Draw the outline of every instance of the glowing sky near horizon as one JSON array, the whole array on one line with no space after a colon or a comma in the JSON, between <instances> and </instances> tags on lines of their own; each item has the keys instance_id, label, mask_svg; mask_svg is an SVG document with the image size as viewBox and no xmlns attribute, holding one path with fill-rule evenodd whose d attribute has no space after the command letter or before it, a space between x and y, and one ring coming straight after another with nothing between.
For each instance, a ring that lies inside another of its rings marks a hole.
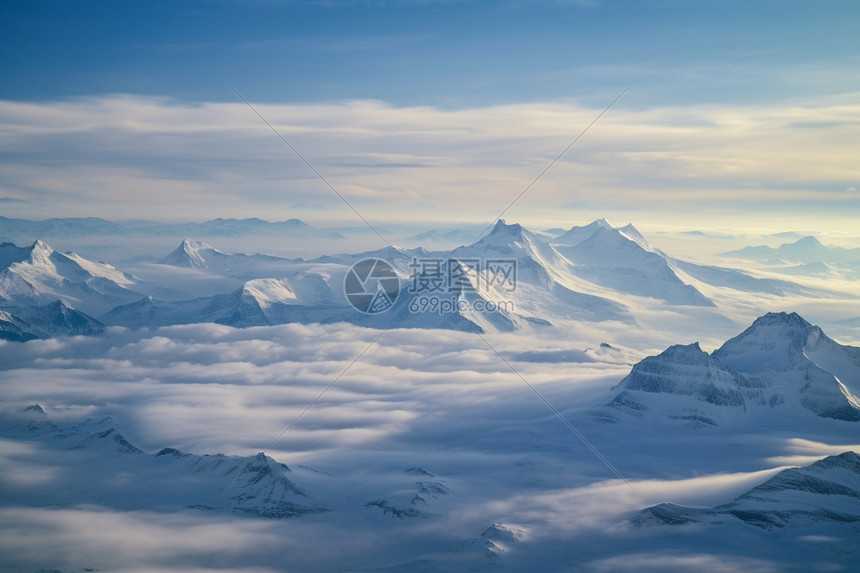
<instances>
[{"instance_id":1,"label":"glowing sky near horizon","mask_svg":"<svg viewBox=\"0 0 860 573\"><path fill-rule=\"evenodd\" d=\"M630 83L632 88L506 215L507 219L550 224L584 223L598 215L635 223L704 227L749 225L768 230L811 229L851 232L860 213L860 168L855 155L860 136L860 55L854 41L860 6L849 2L649 2L553 1L521 2L417 1L222 2L75 5L59 2L3 2L0 12L0 215L11 217L97 216L109 219L203 220L216 217L300 218L315 224L361 224L355 216L224 83L228 79L370 222L491 221Z\"/></svg>"}]
</instances>

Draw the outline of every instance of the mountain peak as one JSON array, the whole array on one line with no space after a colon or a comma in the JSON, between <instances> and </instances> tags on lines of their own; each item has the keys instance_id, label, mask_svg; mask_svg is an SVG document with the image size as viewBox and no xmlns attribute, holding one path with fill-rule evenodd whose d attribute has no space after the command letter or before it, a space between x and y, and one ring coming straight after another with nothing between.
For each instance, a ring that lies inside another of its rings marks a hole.
<instances>
[{"instance_id":1,"label":"mountain peak","mask_svg":"<svg viewBox=\"0 0 860 573\"><path fill-rule=\"evenodd\" d=\"M812 325L795 312L769 312L753 321L752 327L761 327L782 326L799 329L805 331L814 327Z\"/></svg>"},{"instance_id":2,"label":"mountain peak","mask_svg":"<svg viewBox=\"0 0 860 573\"><path fill-rule=\"evenodd\" d=\"M740 377L702 350L698 342L685 345L673 345L658 355L647 357L635 365L628 376L612 389L617 394L608 405L616 408L640 411L649 409L639 399L648 394L670 394L693 397L701 402L730 407L745 407L745 402L738 383ZM711 425L716 425L715 421L702 418L699 422ZM646 393L636 397L635 392Z\"/></svg>"},{"instance_id":3,"label":"mountain peak","mask_svg":"<svg viewBox=\"0 0 860 573\"><path fill-rule=\"evenodd\" d=\"M849 469L855 473L860 474L860 455L852 451L847 451L837 455L829 456L812 464L810 467L818 469L841 468Z\"/></svg>"},{"instance_id":4,"label":"mountain peak","mask_svg":"<svg viewBox=\"0 0 860 573\"><path fill-rule=\"evenodd\" d=\"M686 345L680 344L672 345L657 356L656 359L663 361L670 361L674 363L693 365L709 363L710 357L706 352L702 350L698 342L694 342Z\"/></svg>"},{"instance_id":5,"label":"mountain peak","mask_svg":"<svg viewBox=\"0 0 860 573\"><path fill-rule=\"evenodd\" d=\"M187 252L194 252L198 251L202 249L210 249L214 248L202 241L186 238L181 243L180 247Z\"/></svg>"},{"instance_id":6,"label":"mountain peak","mask_svg":"<svg viewBox=\"0 0 860 573\"><path fill-rule=\"evenodd\" d=\"M197 268L207 268L207 263L200 251L215 251L215 249L206 243L198 240L185 238L177 248L161 260L160 263L175 266Z\"/></svg>"},{"instance_id":7,"label":"mountain peak","mask_svg":"<svg viewBox=\"0 0 860 573\"><path fill-rule=\"evenodd\" d=\"M300 219L295 218L291 218L279 223L282 225L295 227L306 228L310 229L312 227Z\"/></svg>"},{"instance_id":8,"label":"mountain peak","mask_svg":"<svg viewBox=\"0 0 860 573\"><path fill-rule=\"evenodd\" d=\"M48 244L40 240L36 240L30 249L30 253L29 258L32 263L42 262L47 262L50 256L54 251Z\"/></svg>"},{"instance_id":9,"label":"mountain peak","mask_svg":"<svg viewBox=\"0 0 860 573\"><path fill-rule=\"evenodd\" d=\"M655 250L640 232L634 227L632 223L628 223L626 226L618 228L617 231L627 238L638 244L639 246L648 251L654 252Z\"/></svg>"},{"instance_id":10,"label":"mountain peak","mask_svg":"<svg viewBox=\"0 0 860 573\"><path fill-rule=\"evenodd\" d=\"M616 255L622 252L638 254L652 249L644 247L635 237L616 228L610 227L597 227L595 231L586 239L576 246L583 251L599 251L601 258L609 252Z\"/></svg>"},{"instance_id":11,"label":"mountain peak","mask_svg":"<svg viewBox=\"0 0 860 573\"><path fill-rule=\"evenodd\" d=\"M516 234L521 234L524 228L519 223L507 224L504 219L499 219L488 236L503 234L507 235Z\"/></svg>"},{"instance_id":12,"label":"mountain peak","mask_svg":"<svg viewBox=\"0 0 860 573\"><path fill-rule=\"evenodd\" d=\"M47 308L55 310L61 312L67 312L71 310L75 310L73 306L69 304L65 299L59 299L53 303L49 304Z\"/></svg>"},{"instance_id":13,"label":"mountain peak","mask_svg":"<svg viewBox=\"0 0 860 573\"><path fill-rule=\"evenodd\" d=\"M831 249L818 241L818 239L812 236L805 236L792 243L784 243L775 250L776 255L783 258L812 262L816 260L822 260L832 254Z\"/></svg>"},{"instance_id":14,"label":"mountain peak","mask_svg":"<svg viewBox=\"0 0 860 573\"><path fill-rule=\"evenodd\" d=\"M595 233L601 230L614 230L614 227L604 218L599 218L584 226L574 226L556 238L553 242L564 245L574 246L582 242L587 239Z\"/></svg>"},{"instance_id":15,"label":"mountain peak","mask_svg":"<svg viewBox=\"0 0 860 573\"><path fill-rule=\"evenodd\" d=\"M42 308L44 309L41 318L45 324L50 325L51 332L59 332L65 335L80 335L91 336L101 334L104 330L104 324L86 314L79 311L62 298Z\"/></svg>"},{"instance_id":16,"label":"mountain peak","mask_svg":"<svg viewBox=\"0 0 860 573\"><path fill-rule=\"evenodd\" d=\"M42 406L38 403L34 403L24 408L23 412L27 414L37 416L43 418L47 416L46 412Z\"/></svg>"},{"instance_id":17,"label":"mountain peak","mask_svg":"<svg viewBox=\"0 0 860 573\"><path fill-rule=\"evenodd\" d=\"M815 236L809 235L799 239L793 243L789 243L790 245L797 246L810 246L819 247L824 246Z\"/></svg>"},{"instance_id":18,"label":"mountain peak","mask_svg":"<svg viewBox=\"0 0 860 573\"><path fill-rule=\"evenodd\" d=\"M530 233L519 224L507 224L504 219L499 219L496 223L491 231L476 242L459 248L452 251L456 254L464 249L472 249L476 247L498 252L509 254L516 250L520 250L525 244L530 243L529 237Z\"/></svg>"},{"instance_id":19,"label":"mountain peak","mask_svg":"<svg viewBox=\"0 0 860 573\"><path fill-rule=\"evenodd\" d=\"M720 348L714 352L715 356L740 372L751 373L760 372L765 370L784 371L806 362L805 352L817 347L819 343L827 338L820 328L812 325L795 312L770 312L756 319L751 326L735 337L729 340Z\"/></svg>"},{"instance_id":20,"label":"mountain peak","mask_svg":"<svg viewBox=\"0 0 860 573\"><path fill-rule=\"evenodd\" d=\"M473 257L480 256L501 256L519 259L528 258L532 259L541 266L550 266L563 264L563 258L549 245L518 223L508 224L501 218L495 225L491 232L478 241L469 245L459 247L450 252L456 257L465 256ZM545 268L542 273L546 274ZM528 269L519 269L525 271Z\"/></svg>"}]
</instances>

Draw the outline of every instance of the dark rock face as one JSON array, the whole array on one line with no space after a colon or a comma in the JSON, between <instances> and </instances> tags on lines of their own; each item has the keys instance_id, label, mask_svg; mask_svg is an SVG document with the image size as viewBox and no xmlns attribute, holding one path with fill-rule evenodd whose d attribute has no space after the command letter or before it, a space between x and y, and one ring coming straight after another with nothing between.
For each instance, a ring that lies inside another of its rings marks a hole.
<instances>
[{"instance_id":1,"label":"dark rock face","mask_svg":"<svg viewBox=\"0 0 860 573\"><path fill-rule=\"evenodd\" d=\"M793 407L820 417L852 422L860 421L860 401L834 373L819 365L818 361L839 373L843 380L860 381L860 349L840 345L795 313L769 313L757 319L746 331L728 341L711 355L703 351L697 343L671 346L659 355L645 358L634 366L628 376L612 389L615 394L606 405L616 411L640 418L649 411L662 413L668 419L688 422L696 428L719 426L717 411L761 411ZM615 422L613 414L595 415L596 421ZM682 409L680 398L692 398L695 402L687 401ZM671 404L669 396L678 398Z\"/></svg>"},{"instance_id":2,"label":"dark rock face","mask_svg":"<svg viewBox=\"0 0 860 573\"><path fill-rule=\"evenodd\" d=\"M635 390L644 392L677 394L689 396L711 404L734 407L744 407L744 398L739 389L742 377L702 350L696 342L686 346L676 345L669 348L658 356L646 358L634 366L630 374L621 381L619 386L627 390Z\"/></svg>"},{"instance_id":3,"label":"dark rock face","mask_svg":"<svg viewBox=\"0 0 860 573\"><path fill-rule=\"evenodd\" d=\"M23 342L29 340L59 336L96 336L104 333L105 325L88 315L76 309L65 301L59 300L45 306L30 306L6 305L0 306L0 339Z\"/></svg>"}]
</instances>

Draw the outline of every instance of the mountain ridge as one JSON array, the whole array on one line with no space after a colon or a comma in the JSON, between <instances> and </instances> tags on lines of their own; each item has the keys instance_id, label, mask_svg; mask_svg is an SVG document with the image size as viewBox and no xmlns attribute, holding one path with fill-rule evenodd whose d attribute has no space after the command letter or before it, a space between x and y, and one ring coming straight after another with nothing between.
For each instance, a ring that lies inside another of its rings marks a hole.
<instances>
[{"instance_id":1,"label":"mountain ridge","mask_svg":"<svg viewBox=\"0 0 860 573\"><path fill-rule=\"evenodd\" d=\"M846 422L860 422L860 402L856 393L860 380L860 348L839 345L797 313L766 313L740 334L728 340L710 355L695 344L671 346L658 355L647 357L633 366L629 374L610 390L612 397L593 413L596 420L618 424L620 416L686 424L690 428L711 428L738 423L742 419L730 411L735 409L754 417L767 416L769 412L790 411L796 416L809 415ZM814 361L808 357L821 352L829 362L839 360L841 379Z\"/></svg>"},{"instance_id":2,"label":"mountain ridge","mask_svg":"<svg viewBox=\"0 0 860 573\"><path fill-rule=\"evenodd\" d=\"M738 496L731 502L710 508L695 508L666 503L645 508L633 516L631 523L635 526L673 526L697 524L721 526L728 520L738 520L746 525L765 530L828 524L857 529L860 519L860 455L851 450L837 455L826 457L807 466L783 470L763 483Z\"/></svg>"},{"instance_id":3,"label":"mountain ridge","mask_svg":"<svg viewBox=\"0 0 860 573\"><path fill-rule=\"evenodd\" d=\"M256 234L311 237L316 238L343 238L342 233L316 228L299 219L294 218L281 221L269 221L257 218L218 218L202 222L172 223L144 220L133 220L116 222L94 217L80 218L53 218L40 220L0 217L0 233L20 241L32 241L39 237L52 239L109 236L183 236L238 237Z\"/></svg>"},{"instance_id":4,"label":"mountain ridge","mask_svg":"<svg viewBox=\"0 0 860 573\"><path fill-rule=\"evenodd\" d=\"M291 518L330 511L294 482L291 468L260 452L253 456L229 456L222 454L192 454L169 446L149 452L135 445L121 432L114 418L88 419L70 426L54 423L41 405L33 404L16 413L4 415L2 429L5 435L39 444L50 453L72 452L86 463L64 469L78 480L67 479L71 491L57 492L57 500L75 499L77 504L88 503L112 508L131 510L141 507L173 512L189 510L224 512L273 519ZM54 502L51 493L28 501L35 506L51 506ZM171 488L164 489L164 483L171 483Z\"/></svg>"}]
</instances>

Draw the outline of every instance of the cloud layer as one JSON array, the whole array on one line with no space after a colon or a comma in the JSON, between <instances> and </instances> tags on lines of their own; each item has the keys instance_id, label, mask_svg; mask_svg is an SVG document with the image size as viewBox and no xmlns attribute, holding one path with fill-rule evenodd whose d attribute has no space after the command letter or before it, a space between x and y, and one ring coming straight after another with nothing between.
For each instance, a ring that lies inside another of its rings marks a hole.
<instances>
[{"instance_id":1,"label":"cloud layer","mask_svg":"<svg viewBox=\"0 0 860 573\"><path fill-rule=\"evenodd\" d=\"M697 505L721 504L772 475L784 463L779 456L826 453L852 443L843 426L822 424L791 436L653 436L647 428L611 427L589 421L588 413L630 369L626 364L581 361L579 355L607 332L578 329L556 344L570 349L571 362L528 361L547 342L508 335L489 336L490 342L627 477L633 489L616 477L478 337L458 332L406 330L388 331L268 452L293 469L292 479L331 512L283 521L262 521L221 514L205 517L196 512L123 511L106 500L93 507L91 499L70 499L65 507L46 507L39 499L61 499L63 491L86 491L85 484L65 485L63 480L89 470L76 466L76 452L46 445L8 428L0 445L0 482L7 493L0 504L0 552L13 567L94 568L117 570L206 570L291 571L330 570L349 565L372 570L403 562L402 571L414 570L413 559L427 559L430 571L494 566L478 536L494 523L505 523L521 537L504 559L512 570L529 570L538 555L549 570L577 562L596 570L632 568L637 555L664 569L738 561L767 570L784 542L774 537L761 546L746 547L746 536L730 532L715 551L712 533L681 535L670 552L654 552L654 538L624 525L628 512L663 501ZM111 329L106 337L39 340L24 344L0 343L0 389L4 419L35 401L46 407L49 419L62 426L111 414L126 438L149 453L173 446L192 453L254 454L267 446L375 337L377 332L348 325L289 325L243 329L206 324L141 331ZM449 492L428 500L424 518L398 520L365 503L376 499L407 505L421 479L442 483ZM118 485L125 477L108 466L102 479Z\"/></svg>"},{"instance_id":2,"label":"cloud layer","mask_svg":"<svg viewBox=\"0 0 860 573\"><path fill-rule=\"evenodd\" d=\"M302 214L295 205L313 205L312 218L334 220L353 221L354 215L246 105L240 102L188 104L163 98L117 95L48 102L0 102L0 128L3 132L0 194L10 211L35 218L57 215L98 215L114 219L136 217L183 219L190 210L200 219L228 215L278 219ZM856 216L860 203L853 192L859 177L852 150L860 130L860 109L849 96L768 106L708 106L635 109L635 87L586 134L513 209L511 217L548 219L562 205L603 214L637 208L640 222L663 215L664 223L680 213L695 213L703 223L715 216L734 218L767 204L770 212L803 220L803 213ZM394 107L375 100L299 105L254 104L256 109L370 221L398 219L491 220L533 180L600 112L574 103L551 103L448 110L430 107Z\"/></svg>"}]
</instances>

